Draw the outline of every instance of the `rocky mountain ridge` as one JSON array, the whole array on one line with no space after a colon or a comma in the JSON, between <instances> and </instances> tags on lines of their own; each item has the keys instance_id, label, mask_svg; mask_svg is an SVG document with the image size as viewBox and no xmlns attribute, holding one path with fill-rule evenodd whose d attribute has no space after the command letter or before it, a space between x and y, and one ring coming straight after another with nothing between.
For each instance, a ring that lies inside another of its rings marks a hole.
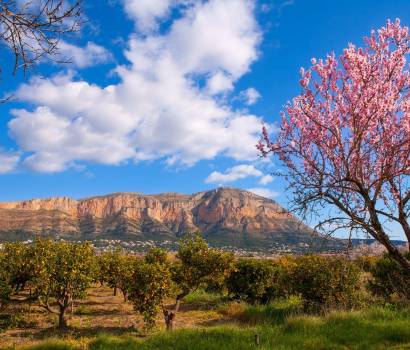
<instances>
[{"instance_id":1,"label":"rocky mountain ridge","mask_svg":"<svg viewBox=\"0 0 410 350\"><path fill-rule=\"evenodd\" d=\"M0 239L36 236L49 236L68 239L95 239L99 238L173 240L187 232L198 230L212 243L239 245L268 244L273 241L309 242L315 237L311 235L311 229L304 224L274 201L243 190L228 188L217 189L188 195L175 193L167 193L155 195L146 195L139 193L119 193L76 200L68 197L62 197L12 202L0 202Z\"/></svg>"}]
</instances>

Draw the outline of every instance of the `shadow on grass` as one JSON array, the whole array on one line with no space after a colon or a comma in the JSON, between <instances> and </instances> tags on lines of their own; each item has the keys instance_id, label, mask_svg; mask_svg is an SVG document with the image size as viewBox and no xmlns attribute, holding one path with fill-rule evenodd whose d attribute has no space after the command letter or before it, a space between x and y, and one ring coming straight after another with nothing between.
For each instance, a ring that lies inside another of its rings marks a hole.
<instances>
[{"instance_id":1,"label":"shadow on grass","mask_svg":"<svg viewBox=\"0 0 410 350\"><path fill-rule=\"evenodd\" d=\"M44 329L31 335L33 339L42 340L49 338L75 338L90 337L94 337L100 334L111 334L116 336L129 335L131 334L136 335L140 335L139 330L133 326L127 327L117 327L107 326L109 327L100 326L81 328L69 326L65 329L51 328Z\"/></svg>"}]
</instances>

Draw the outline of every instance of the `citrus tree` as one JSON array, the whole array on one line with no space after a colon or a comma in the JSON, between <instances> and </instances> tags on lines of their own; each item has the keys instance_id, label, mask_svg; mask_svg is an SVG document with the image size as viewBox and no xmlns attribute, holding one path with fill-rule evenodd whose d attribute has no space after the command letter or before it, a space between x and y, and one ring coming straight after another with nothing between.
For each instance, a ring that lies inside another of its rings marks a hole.
<instances>
[{"instance_id":1,"label":"citrus tree","mask_svg":"<svg viewBox=\"0 0 410 350\"><path fill-rule=\"evenodd\" d=\"M120 286L121 280L123 275L123 271L125 267L123 266L124 258L124 253L121 247L117 247L110 251L101 254L98 259L98 271L99 279L101 283L107 283L109 287L113 289L113 295L116 296L117 294L117 290Z\"/></svg>"},{"instance_id":2,"label":"citrus tree","mask_svg":"<svg viewBox=\"0 0 410 350\"><path fill-rule=\"evenodd\" d=\"M128 288L128 298L133 304L135 310L142 315L147 328L152 328L155 324L155 319L162 307L165 299L170 294L171 284L170 264L166 258L166 253L155 248L155 251L149 252L144 258L139 260L135 265L135 269L132 276L132 280Z\"/></svg>"},{"instance_id":3,"label":"citrus tree","mask_svg":"<svg viewBox=\"0 0 410 350\"><path fill-rule=\"evenodd\" d=\"M1 250L0 252L0 312L4 311L8 305L10 300L10 297L12 293L12 289L10 281L10 275L7 270L6 265L5 255Z\"/></svg>"},{"instance_id":4,"label":"citrus tree","mask_svg":"<svg viewBox=\"0 0 410 350\"><path fill-rule=\"evenodd\" d=\"M119 259L119 276L117 284L118 288L122 291L124 301L127 301L129 291L131 287L133 281L133 277L136 269L136 265L139 262L135 256L128 254L122 254Z\"/></svg>"},{"instance_id":5,"label":"citrus tree","mask_svg":"<svg viewBox=\"0 0 410 350\"><path fill-rule=\"evenodd\" d=\"M33 280L35 273L35 269L33 257L33 249L32 245L24 244L21 242L5 243L2 251L3 259L3 268L7 273L9 275L10 285L14 293L17 293L26 288L29 283Z\"/></svg>"},{"instance_id":6,"label":"citrus tree","mask_svg":"<svg viewBox=\"0 0 410 350\"><path fill-rule=\"evenodd\" d=\"M177 289L176 301L174 307L170 310L164 309L164 318L167 330L172 330L175 318L180 306L181 301L190 293L202 287L206 287L211 284L214 285L223 282L233 267L233 254L225 252L209 247L205 240L201 237L199 233L185 235L180 241L178 251L176 257L177 259L172 266L172 279Z\"/></svg>"},{"instance_id":7,"label":"citrus tree","mask_svg":"<svg viewBox=\"0 0 410 350\"><path fill-rule=\"evenodd\" d=\"M48 241L39 243L35 246L36 252L36 264L38 268L34 282L35 292L41 306L51 313L58 314L58 324L59 328L65 328L67 325L65 317L66 311L73 299L84 298L86 290L92 282L93 274L93 269L94 251L90 243L71 243L65 242L59 243Z\"/></svg>"}]
</instances>

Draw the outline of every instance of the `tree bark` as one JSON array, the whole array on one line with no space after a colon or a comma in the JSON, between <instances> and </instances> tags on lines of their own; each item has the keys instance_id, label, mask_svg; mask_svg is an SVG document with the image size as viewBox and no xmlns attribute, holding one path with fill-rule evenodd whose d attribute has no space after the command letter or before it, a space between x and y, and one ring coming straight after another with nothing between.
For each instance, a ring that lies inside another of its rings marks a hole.
<instances>
[{"instance_id":1,"label":"tree bark","mask_svg":"<svg viewBox=\"0 0 410 350\"><path fill-rule=\"evenodd\" d=\"M166 330L168 331L172 331L174 326L174 321L176 314L173 312L175 311L164 310L164 318L166 326Z\"/></svg>"},{"instance_id":2,"label":"tree bark","mask_svg":"<svg viewBox=\"0 0 410 350\"><path fill-rule=\"evenodd\" d=\"M183 293L177 296L175 305L173 310L167 310L163 308L164 319L167 331L172 331L174 327L174 323L176 316L176 315L179 310L181 299L187 295L189 293Z\"/></svg>"},{"instance_id":3,"label":"tree bark","mask_svg":"<svg viewBox=\"0 0 410 350\"><path fill-rule=\"evenodd\" d=\"M59 323L58 325L59 329L66 329L67 327L67 323L65 318L65 314L66 308L64 306L60 306L59 309L60 309L59 316Z\"/></svg>"}]
</instances>

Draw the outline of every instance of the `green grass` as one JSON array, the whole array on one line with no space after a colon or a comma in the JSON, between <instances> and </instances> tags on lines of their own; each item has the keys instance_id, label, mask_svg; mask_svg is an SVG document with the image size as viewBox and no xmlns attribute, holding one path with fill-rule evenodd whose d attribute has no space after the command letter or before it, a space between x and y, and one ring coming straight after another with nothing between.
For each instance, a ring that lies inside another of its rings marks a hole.
<instances>
[{"instance_id":1,"label":"green grass","mask_svg":"<svg viewBox=\"0 0 410 350\"><path fill-rule=\"evenodd\" d=\"M336 312L324 317L306 316L292 316L280 323L269 324L265 321L262 325L252 326L241 326L237 324L205 328L180 330L172 332L160 332L146 338L124 337L117 337L106 335L99 335L89 343L87 349L94 350L232 350L264 349L297 350L303 349L310 350L323 350L327 349L346 350L390 349L399 350L410 349L410 310L396 310L384 308L373 308L366 310L351 312ZM80 349L74 345L64 347L64 343L46 342L39 346L26 348L32 350L69 350ZM270 315L272 312L255 308L248 312L265 315ZM256 346L254 342L255 333L260 335L260 346ZM270 316L263 318L268 321ZM273 306L269 306L271 311Z\"/></svg>"},{"instance_id":2,"label":"green grass","mask_svg":"<svg viewBox=\"0 0 410 350\"><path fill-rule=\"evenodd\" d=\"M259 324L259 325L270 324L281 324L285 322L289 317L301 314L303 310L303 306L302 299L296 296L292 296L287 299L277 300L267 305L247 305L246 303L240 319L254 325Z\"/></svg>"},{"instance_id":3,"label":"green grass","mask_svg":"<svg viewBox=\"0 0 410 350\"><path fill-rule=\"evenodd\" d=\"M206 291L203 289L199 289L189 294L183 299L183 303L189 304L194 303L201 303L216 304L221 301L223 297L221 294L215 293L210 293Z\"/></svg>"},{"instance_id":4,"label":"green grass","mask_svg":"<svg viewBox=\"0 0 410 350\"><path fill-rule=\"evenodd\" d=\"M62 341L54 340L50 340L38 345L33 346L28 349L33 350L74 350L81 349L75 345L71 345Z\"/></svg>"}]
</instances>

